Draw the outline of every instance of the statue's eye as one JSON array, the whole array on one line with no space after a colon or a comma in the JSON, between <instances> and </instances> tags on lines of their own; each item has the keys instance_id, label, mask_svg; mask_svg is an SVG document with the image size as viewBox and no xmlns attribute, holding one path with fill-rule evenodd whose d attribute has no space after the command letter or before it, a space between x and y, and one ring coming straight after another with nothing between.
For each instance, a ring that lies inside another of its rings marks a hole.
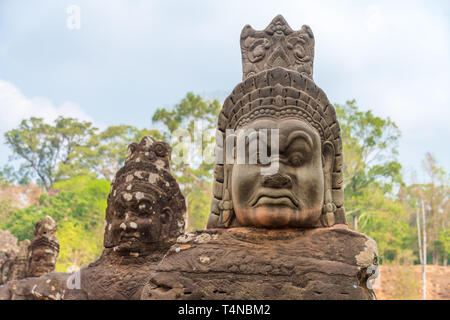
<instances>
[{"instance_id":1,"label":"statue's eye","mask_svg":"<svg viewBox=\"0 0 450 320\"><path fill-rule=\"evenodd\" d=\"M301 166L304 162L304 160L301 154L299 153L294 153L289 159L290 163L294 166Z\"/></svg>"},{"instance_id":2,"label":"statue's eye","mask_svg":"<svg viewBox=\"0 0 450 320\"><path fill-rule=\"evenodd\" d=\"M126 209L125 205L120 201L116 201L114 206L116 210L115 209L114 214L118 217L123 217Z\"/></svg>"},{"instance_id":3,"label":"statue's eye","mask_svg":"<svg viewBox=\"0 0 450 320\"><path fill-rule=\"evenodd\" d=\"M151 203L147 200L143 200L138 203L138 209L140 213L148 213L151 209Z\"/></svg>"}]
</instances>

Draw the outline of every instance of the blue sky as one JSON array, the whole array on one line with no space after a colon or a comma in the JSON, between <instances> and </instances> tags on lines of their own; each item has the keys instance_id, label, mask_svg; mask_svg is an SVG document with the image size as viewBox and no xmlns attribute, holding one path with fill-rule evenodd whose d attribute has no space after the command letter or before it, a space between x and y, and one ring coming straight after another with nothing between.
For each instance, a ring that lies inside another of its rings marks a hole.
<instances>
[{"instance_id":1,"label":"blue sky","mask_svg":"<svg viewBox=\"0 0 450 320\"><path fill-rule=\"evenodd\" d=\"M400 158L407 176L412 169L420 170L420 163L427 151L432 152L446 170L450 171L450 153L448 149L450 134L450 1L444 1L240 1L159 1L53 0L27 1L1 0L0 5L0 134L16 126L21 119L40 115L50 120L61 114L92 121L98 126L129 124L141 127L152 127L151 116L157 107L171 107L189 91L223 99L241 79L239 36L244 25L249 24L256 29L262 29L278 14L282 14L294 30L305 24L310 25L316 37L314 78L332 102L341 103L354 98L363 109L371 109L378 115L392 118L401 129ZM78 5L81 10L81 29L72 31L66 27L68 5ZM0 166L7 162L9 149L0 145Z\"/></svg>"}]
</instances>

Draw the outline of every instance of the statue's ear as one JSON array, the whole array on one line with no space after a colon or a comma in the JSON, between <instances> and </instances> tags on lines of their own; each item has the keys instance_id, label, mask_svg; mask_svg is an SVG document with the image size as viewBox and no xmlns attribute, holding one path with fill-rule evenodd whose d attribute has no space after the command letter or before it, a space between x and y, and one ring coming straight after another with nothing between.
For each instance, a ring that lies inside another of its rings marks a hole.
<instances>
[{"instance_id":1,"label":"statue's ear","mask_svg":"<svg viewBox=\"0 0 450 320\"><path fill-rule=\"evenodd\" d=\"M325 174L329 174L330 174L330 176L333 169L335 156L334 145L329 141L325 141L322 147L322 162L324 173Z\"/></svg>"},{"instance_id":2,"label":"statue's ear","mask_svg":"<svg viewBox=\"0 0 450 320\"><path fill-rule=\"evenodd\" d=\"M160 220L162 224L169 224L171 222L172 218L172 209L169 207L165 207L160 215Z\"/></svg>"},{"instance_id":3,"label":"statue's ear","mask_svg":"<svg viewBox=\"0 0 450 320\"><path fill-rule=\"evenodd\" d=\"M336 208L332 196L332 173L334 165L335 155L334 145L331 142L327 141L322 145L322 160L324 179L324 204L323 209L322 224L325 226L330 226L334 225L335 221L334 214Z\"/></svg>"},{"instance_id":4,"label":"statue's ear","mask_svg":"<svg viewBox=\"0 0 450 320\"><path fill-rule=\"evenodd\" d=\"M161 226L160 241L165 240L166 240L172 237L171 231L171 227L173 216L173 212L171 208L169 207L164 207L160 214L160 222Z\"/></svg>"},{"instance_id":5,"label":"statue's ear","mask_svg":"<svg viewBox=\"0 0 450 320\"><path fill-rule=\"evenodd\" d=\"M110 196L109 194L108 199L106 211L105 225L104 234L104 247L107 248L111 248L114 246L114 242L110 228L112 221L112 217L114 210L113 206L112 205L112 201Z\"/></svg>"}]
</instances>

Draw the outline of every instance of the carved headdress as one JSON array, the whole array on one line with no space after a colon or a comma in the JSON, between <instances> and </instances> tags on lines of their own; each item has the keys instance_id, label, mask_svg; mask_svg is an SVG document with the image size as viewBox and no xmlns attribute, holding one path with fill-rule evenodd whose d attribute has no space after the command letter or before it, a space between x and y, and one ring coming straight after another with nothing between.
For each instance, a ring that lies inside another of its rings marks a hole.
<instances>
[{"instance_id":1,"label":"carved headdress","mask_svg":"<svg viewBox=\"0 0 450 320\"><path fill-rule=\"evenodd\" d=\"M218 120L218 130L224 136L226 129L238 129L259 118L294 118L307 122L317 130L320 135L322 143L329 142L333 145L334 158L330 184L327 188L321 224L327 226L337 223L346 223L343 204L342 144L339 126L334 108L323 91L312 81L314 50L314 36L309 26L304 26L298 31L293 31L280 14L270 24L264 31L257 31L247 24L241 34L241 46L243 69L243 82L239 83L225 101ZM208 224L208 228L229 226L234 214L230 197L230 165L216 163L214 170L213 196ZM216 139L216 154L227 154L222 139Z\"/></svg>"},{"instance_id":2,"label":"carved headdress","mask_svg":"<svg viewBox=\"0 0 450 320\"><path fill-rule=\"evenodd\" d=\"M35 226L34 237L31 242L30 249L32 250L38 247L48 247L54 250L57 254L60 248L58 240L56 236L57 225L53 218L47 215L45 218L37 222Z\"/></svg>"}]
</instances>

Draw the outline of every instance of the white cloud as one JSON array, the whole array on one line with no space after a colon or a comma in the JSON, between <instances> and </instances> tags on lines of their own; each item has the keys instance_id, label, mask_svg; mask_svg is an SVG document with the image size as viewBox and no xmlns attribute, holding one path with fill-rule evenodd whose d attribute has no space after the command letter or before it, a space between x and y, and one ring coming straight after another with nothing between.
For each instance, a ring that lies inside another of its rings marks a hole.
<instances>
[{"instance_id":1,"label":"white cloud","mask_svg":"<svg viewBox=\"0 0 450 320\"><path fill-rule=\"evenodd\" d=\"M16 126L24 119L32 117L38 117L43 118L47 122L51 122L59 116L72 117L81 120L93 122L93 119L76 103L69 101L64 102L59 105L54 105L49 99L42 97L37 97L29 98L23 95L19 88L12 84L4 80L0 80L0 131L2 133Z\"/></svg>"}]
</instances>

